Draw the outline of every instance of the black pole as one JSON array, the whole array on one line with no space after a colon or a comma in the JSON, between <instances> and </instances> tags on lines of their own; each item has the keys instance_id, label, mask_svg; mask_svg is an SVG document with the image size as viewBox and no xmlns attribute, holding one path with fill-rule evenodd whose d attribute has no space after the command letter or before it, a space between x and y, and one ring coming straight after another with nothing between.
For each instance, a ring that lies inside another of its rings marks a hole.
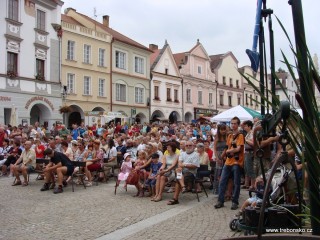
<instances>
[{"instance_id":1,"label":"black pole","mask_svg":"<svg viewBox=\"0 0 320 240\"><path fill-rule=\"evenodd\" d=\"M300 80L301 95L306 105L307 112L311 112L311 103L311 96L308 95L308 89L312 89L312 83L311 74L306 74L304 75L302 71L310 71L309 67L305 34L304 25L302 6L301 0L290 0L288 4L291 4L292 10L293 21L297 55L300 56L297 58L298 64L298 72ZM305 138L306 144L305 158L307 161L309 184L310 212L311 218L312 235L320 235L320 223L314 218L319 217L320 204L319 199L319 186L320 182L319 177L317 174L317 169L316 164L318 164L314 154L316 154L309 139ZM310 132L314 131L314 122L307 117L304 112L303 119Z\"/></svg>"},{"instance_id":2,"label":"black pole","mask_svg":"<svg viewBox=\"0 0 320 240\"><path fill-rule=\"evenodd\" d=\"M275 92L275 68L274 49L274 35L272 25L272 19L270 14L269 17L269 30L270 48L270 61L271 79L271 84L272 102L272 113L273 115L276 111L275 106L276 99L274 98L276 97Z\"/></svg>"},{"instance_id":3,"label":"black pole","mask_svg":"<svg viewBox=\"0 0 320 240\"><path fill-rule=\"evenodd\" d=\"M265 114L265 108L264 93L265 89L263 88L265 87L264 84L264 56L263 48L264 42L264 34L263 21L261 17L260 23L259 40L259 41L260 65L260 83L261 101L261 115L264 116Z\"/></svg>"}]
</instances>

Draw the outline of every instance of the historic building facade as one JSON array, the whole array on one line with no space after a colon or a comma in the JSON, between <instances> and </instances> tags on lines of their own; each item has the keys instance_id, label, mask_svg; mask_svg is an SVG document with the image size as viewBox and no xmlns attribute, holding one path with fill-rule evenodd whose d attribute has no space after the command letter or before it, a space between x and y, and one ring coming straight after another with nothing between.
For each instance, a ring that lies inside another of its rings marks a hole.
<instances>
[{"instance_id":1,"label":"historic building facade","mask_svg":"<svg viewBox=\"0 0 320 240\"><path fill-rule=\"evenodd\" d=\"M64 87L63 104L65 110L64 117L64 121L69 127L74 123L80 124L90 112L98 113L102 114L111 110L111 100L110 96L111 82L111 46L112 36L104 31L99 31L92 28L85 27L80 23L70 16L63 14L61 23L63 31L62 44L62 82Z\"/></svg>"},{"instance_id":2,"label":"historic building facade","mask_svg":"<svg viewBox=\"0 0 320 240\"><path fill-rule=\"evenodd\" d=\"M177 65L180 69L180 73L182 78L183 84L183 108L184 112L183 121L190 122L194 119L196 119L200 116L211 116L215 114L216 110L216 102L215 95L216 89L215 74L211 71L210 64L210 58L202 45L198 40L195 46L188 52L173 54Z\"/></svg>"},{"instance_id":3,"label":"historic building facade","mask_svg":"<svg viewBox=\"0 0 320 240\"><path fill-rule=\"evenodd\" d=\"M5 0L1 2L0 17L1 34L0 41L0 49L2 60L0 66L0 123L16 125L21 124L32 124L37 121L44 125L50 125L57 121L61 121L62 117L58 110L61 105L61 70L60 66L61 16L61 11L62 1L40 0L36 1L26 0Z\"/></svg>"},{"instance_id":4,"label":"historic building facade","mask_svg":"<svg viewBox=\"0 0 320 240\"><path fill-rule=\"evenodd\" d=\"M148 122L150 115L149 107L150 79L150 54L153 52L148 48L137 42L129 38L109 27L109 16L103 16L103 21L100 23L92 19L87 16L77 12L75 9L70 8L66 10L66 15L72 18L87 28L94 29L98 32L103 32L111 36L112 38L110 46L110 66L111 78L110 91L107 96L107 99L110 99L110 111L115 112L119 112L127 116L131 119L131 122Z\"/></svg>"},{"instance_id":5,"label":"historic building facade","mask_svg":"<svg viewBox=\"0 0 320 240\"><path fill-rule=\"evenodd\" d=\"M162 49L158 49L158 45L150 44L149 47L154 53L152 54L150 59L151 63L151 79L150 110L151 116L150 120L153 121L165 120L171 122L171 123L175 122L182 121L184 114L182 104L183 104L182 97L183 88L182 83L182 79L180 75L179 69L176 64L170 47L166 40Z\"/></svg>"}]
</instances>

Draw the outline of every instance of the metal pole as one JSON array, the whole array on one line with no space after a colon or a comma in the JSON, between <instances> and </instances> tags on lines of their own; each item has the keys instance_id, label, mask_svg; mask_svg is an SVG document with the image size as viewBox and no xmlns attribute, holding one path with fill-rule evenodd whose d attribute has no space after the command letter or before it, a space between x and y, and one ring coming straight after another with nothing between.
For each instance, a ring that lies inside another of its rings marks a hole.
<instances>
[{"instance_id":1,"label":"metal pole","mask_svg":"<svg viewBox=\"0 0 320 240\"><path fill-rule=\"evenodd\" d=\"M301 0L290 0L289 3L292 8L292 12L294 29L297 55L300 56L297 58L298 64L298 72L300 80L301 95L305 103L311 103L311 96L308 95L308 89L312 89L312 83L311 74L303 74L303 69L305 72L309 70L309 66L305 34L304 25L302 6ZM317 174L317 168L319 168L316 157L315 159L316 154L309 139L305 137L306 145L305 158L307 161L307 165L309 177L310 213L311 219L312 235L320 235L320 223L314 218L319 216L320 203L319 199L319 188L320 182L319 177ZM308 116L303 113L303 119L310 132L314 131L314 123L311 119L309 122ZM311 112L311 104L305 104L306 108L308 112Z\"/></svg>"},{"instance_id":2,"label":"metal pole","mask_svg":"<svg viewBox=\"0 0 320 240\"><path fill-rule=\"evenodd\" d=\"M275 106L276 99L275 92L275 68L274 51L274 37L272 25L272 19L270 14L269 17L269 29L270 47L270 60L271 80L271 84L272 102L272 113L273 115L276 111Z\"/></svg>"},{"instance_id":3,"label":"metal pole","mask_svg":"<svg viewBox=\"0 0 320 240\"><path fill-rule=\"evenodd\" d=\"M264 57L263 59L264 51L263 53L264 36L263 21L261 17L260 22L259 40L259 44L260 62L260 83L261 101L261 115L264 116L265 114L265 102L263 97L264 97L264 61L263 63Z\"/></svg>"}]
</instances>

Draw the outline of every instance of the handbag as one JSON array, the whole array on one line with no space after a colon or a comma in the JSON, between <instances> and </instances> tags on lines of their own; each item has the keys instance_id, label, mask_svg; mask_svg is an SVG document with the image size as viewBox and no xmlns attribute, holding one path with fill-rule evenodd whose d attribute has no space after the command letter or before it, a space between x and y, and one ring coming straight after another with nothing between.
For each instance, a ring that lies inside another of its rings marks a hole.
<instances>
[{"instance_id":1,"label":"handbag","mask_svg":"<svg viewBox=\"0 0 320 240\"><path fill-rule=\"evenodd\" d=\"M126 183L130 185L136 185L139 181L139 175L137 171L137 169L136 171L135 169L131 171L128 176L126 180Z\"/></svg>"}]
</instances>

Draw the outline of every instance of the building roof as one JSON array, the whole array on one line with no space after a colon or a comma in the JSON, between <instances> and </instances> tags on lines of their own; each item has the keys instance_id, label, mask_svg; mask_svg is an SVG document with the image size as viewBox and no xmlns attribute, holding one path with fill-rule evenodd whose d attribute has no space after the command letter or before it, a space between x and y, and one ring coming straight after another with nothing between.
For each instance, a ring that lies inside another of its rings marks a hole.
<instances>
[{"instance_id":1,"label":"building roof","mask_svg":"<svg viewBox=\"0 0 320 240\"><path fill-rule=\"evenodd\" d=\"M81 13L77 12L77 13L101 28L113 36L113 39L119 41L136 47L147 51L151 52L153 51L143 45L122 34L111 28L106 26L99 22L94 20L91 18Z\"/></svg>"},{"instance_id":2,"label":"building roof","mask_svg":"<svg viewBox=\"0 0 320 240\"><path fill-rule=\"evenodd\" d=\"M77 21L73 18L64 14L61 14L61 21L68 23L75 24L75 25L84 26L79 22Z\"/></svg>"},{"instance_id":3,"label":"building roof","mask_svg":"<svg viewBox=\"0 0 320 240\"><path fill-rule=\"evenodd\" d=\"M173 54L173 56L177 66L180 66L181 64L185 64L185 54L187 53L175 53L177 54Z\"/></svg>"},{"instance_id":4,"label":"building roof","mask_svg":"<svg viewBox=\"0 0 320 240\"><path fill-rule=\"evenodd\" d=\"M214 69L215 69L219 66L223 59L224 54L216 54L218 55L213 55L209 56L211 60L210 62L211 70L214 71Z\"/></svg>"},{"instance_id":5,"label":"building roof","mask_svg":"<svg viewBox=\"0 0 320 240\"><path fill-rule=\"evenodd\" d=\"M162 49L156 49L158 50L153 50L153 52L150 56L150 65L152 66L151 69L155 66L152 65L155 63L156 66L156 62L157 63L159 59L158 56L159 56Z\"/></svg>"}]
</instances>

